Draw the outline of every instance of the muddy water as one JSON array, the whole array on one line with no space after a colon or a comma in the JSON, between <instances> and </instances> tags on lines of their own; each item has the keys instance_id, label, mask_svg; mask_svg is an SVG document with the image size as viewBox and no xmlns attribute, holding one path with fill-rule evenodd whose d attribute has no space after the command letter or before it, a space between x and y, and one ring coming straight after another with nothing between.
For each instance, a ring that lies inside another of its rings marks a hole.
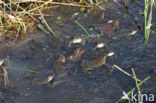
<instances>
[{"instance_id":1,"label":"muddy water","mask_svg":"<svg viewBox=\"0 0 156 103\"><path fill-rule=\"evenodd\" d=\"M110 3L109 5L105 5L107 10L102 10L95 13L89 8L84 12L80 12L79 8L67 6L63 6L55 8L47 12L52 14L53 16L49 17L45 17L50 26L55 32L58 35L59 39L49 37L48 35L39 30L35 31L28 36L26 40L22 42L12 46L7 46L2 43L1 42L0 53L1 58L6 58L4 64L8 69L8 74L10 82L10 86L8 89L2 88L1 91L1 95L5 98L8 103L114 103L119 100L122 95L123 90L127 92L132 89L135 85L135 81L129 77L117 70L114 71L112 76L109 77L110 66L116 64L131 74L131 68L135 68L134 69L138 78L142 80L148 76L152 76L152 79L147 82L145 86L144 84L141 89L143 92L156 95L156 87L154 70L156 69L156 37L154 31L151 35L149 44L147 47L144 43L144 37L142 29L143 21L143 16L140 16L139 12L143 11L143 2L140 0L141 2L130 3L129 13L125 10L114 3ZM96 68L92 71L88 73L83 72L83 68L81 64L86 61L90 61L94 60L102 55L106 55L110 51L115 51L115 57L111 58L107 58L106 62L109 66L101 66ZM67 57L77 48L81 48L85 50L85 52L82 56L81 59L76 62L67 60L69 61L61 64L61 71L57 71L54 65L57 61L61 54ZM79 23L83 25L93 36L92 38L87 37L87 35L78 25L74 23L74 19L76 19L71 17L75 13L80 13L79 19ZM70 38L71 35L81 35L84 39L85 43L74 45L69 46ZM39 85L35 81L43 78L50 73L56 78L48 84ZM95 45L97 41L101 41L105 42L107 46L107 50L103 49L95 49ZM119 21L119 24L115 29L113 24L106 23L110 20ZM34 73L27 72L20 70L9 70L12 69L18 69L33 70L39 72L38 74ZM140 18L136 19L142 30L139 30L137 25L134 22L134 18ZM155 18L153 18L153 26L152 31L156 27ZM55 18L61 16L62 20L58 21ZM137 33L133 35L130 34L134 31L137 31ZM154 10L153 15L156 16L155 10ZM1 102L5 102L2 99Z\"/></svg>"}]
</instances>

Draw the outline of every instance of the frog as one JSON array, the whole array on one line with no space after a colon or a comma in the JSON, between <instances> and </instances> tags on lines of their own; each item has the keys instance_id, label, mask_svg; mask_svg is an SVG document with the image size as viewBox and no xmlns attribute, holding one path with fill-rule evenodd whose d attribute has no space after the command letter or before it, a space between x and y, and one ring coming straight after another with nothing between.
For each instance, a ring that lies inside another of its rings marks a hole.
<instances>
[{"instance_id":1,"label":"frog","mask_svg":"<svg viewBox=\"0 0 156 103\"><path fill-rule=\"evenodd\" d=\"M56 62L54 62L53 66L54 64L54 68L56 73L56 78L60 78L65 77L67 76L67 72L65 66L66 63L67 65L66 61L66 57L64 55L60 55L60 56Z\"/></svg>"},{"instance_id":2,"label":"frog","mask_svg":"<svg viewBox=\"0 0 156 103\"><path fill-rule=\"evenodd\" d=\"M43 46L41 43L36 40L35 41L34 39L30 41L30 48L35 51L38 50L42 50Z\"/></svg>"},{"instance_id":3,"label":"frog","mask_svg":"<svg viewBox=\"0 0 156 103\"><path fill-rule=\"evenodd\" d=\"M54 87L65 82L69 81L70 80L68 76L68 72L65 67L61 66L61 68L55 68L56 72L56 75L53 82L51 86Z\"/></svg>"},{"instance_id":4,"label":"frog","mask_svg":"<svg viewBox=\"0 0 156 103\"><path fill-rule=\"evenodd\" d=\"M86 61L82 63L83 71L84 72L88 72L100 67L104 65L106 65L106 61L107 55L102 55L104 56L99 57L92 61Z\"/></svg>"},{"instance_id":5,"label":"frog","mask_svg":"<svg viewBox=\"0 0 156 103\"><path fill-rule=\"evenodd\" d=\"M54 76L55 75L49 74L48 75L41 79L35 81L36 83L40 85L44 84L48 84L49 83L53 80Z\"/></svg>"},{"instance_id":6,"label":"frog","mask_svg":"<svg viewBox=\"0 0 156 103\"><path fill-rule=\"evenodd\" d=\"M62 65L63 64L66 62L66 59L64 55L60 55L57 60L58 61L54 62L55 74L54 72L50 73L42 78L35 81L35 83L40 84L38 85L46 84L50 84L52 80L53 81L59 79L57 78L62 78L66 76L66 72Z\"/></svg>"},{"instance_id":7,"label":"frog","mask_svg":"<svg viewBox=\"0 0 156 103\"><path fill-rule=\"evenodd\" d=\"M71 47L72 44L84 44L85 42L84 38L82 37L84 36L73 35L75 36L71 36L70 38L69 45L67 46Z\"/></svg>"},{"instance_id":8,"label":"frog","mask_svg":"<svg viewBox=\"0 0 156 103\"><path fill-rule=\"evenodd\" d=\"M66 61L66 59L64 55L60 55L60 56L56 62L54 64L55 69L58 70L62 68L62 63L63 65Z\"/></svg>"},{"instance_id":9,"label":"frog","mask_svg":"<svg viewBox=\"0 0 156 103\"><path fill-rule=\"evenodd\" d=\"M106 55L107 57L108 52L109 54L110 49L106 43L105 44L104 40L98 40L100 39L96 40L94 47L92 50L93 51L95 55Z\"/></svg>"},{"instance_id":10,"label":"frog","mask_svg":"<svg viewBox=\"0 0 156 103\"><path fill-rule=\"evenodd\" d=\"M73 53L69 55L68 59L74 61L72 62L76 62L80 60L82 56L85 52L85 49L79 48L77 48Z\"/></svg>"},{"instance_id":11,"label":"frog","mask_svg":"<svg viewBox=\"0 0 156 103\"><path fill-rule=\"evenodd\" d=\"M118 28L119 22L119 20L115 20L111 23L107 23L100 25L95 26L96 31L97 30L100 30L102 35L103 34L110 36L109 35L115 34L115 32L119 27Z\"/></svg>"}]
</instances>

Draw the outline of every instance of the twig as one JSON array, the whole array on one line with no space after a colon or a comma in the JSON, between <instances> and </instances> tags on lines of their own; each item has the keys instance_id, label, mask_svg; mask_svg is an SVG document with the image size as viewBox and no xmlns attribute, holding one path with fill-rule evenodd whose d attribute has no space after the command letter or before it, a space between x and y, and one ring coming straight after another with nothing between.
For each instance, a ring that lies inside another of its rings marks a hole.
<instances>
[{"instance_id":1,"label":"twig","mask_svg":"<svg viewBox=\"0 0 156 103\"><path fill-rule=\"evenodd\" d=\"M19 3L29 3L27 2L32 3L36 2L39 3L47 3L48 1L48 4L52 4L61 5L71 6L82 7L92 7L88 5L82 5L74 3L65 3L57 2L53 2L53 0L44 1L30 0L26 0L28 1L17 2L13 2L18 4ZM11 4L5 3L6 5L10 5ZM3 3L5 2L1 3L0 1L0 4L5 4Z\"/></svg>"},{"instance_id":2,"label":"twig","mask_svg":"<svg viewBox=\"0 0 156 103\"><path fill-rule=\"evenodd\" d=\"M114 67L122 72L130 77L133 77L131 78L135 79L135 77L130 74L129 73L125 71L121 68L116 65L113 65L111 71L110 72L110 76L112 74ZM136 78L136 80L140 82L142 81Z\"/></svg>"},{"instance_id":3,"label":"twig","mask_svg":"<svg viewBox=\"0 0 156 103\"><path fill-rule=\"evenodd\" d=\"M4 85L7 86L9 84L8 73L6 70L6 67L5 69L2 65L1 68L3 72L4 81Z\"/></svg>"},{"instance_id":4,"label":"twig","mask_svg":"<svg viewBox=\"0 0 156 103\"><path fill-rule=\"evenodd\" d=\"M38 72L33 70L29 70L21 69L13 68L9 69L11 68L5 68L8 70L14 70L27 72L37 73L36 74L40 72Z\"/></svg>"},{"instance_id":5,"label":"twig","mask_svg":"<svg viewBox=\"0 0 156 103\"><path fill-rule=\"evenodd\" d=\"M133 68L132 69L133 75L135 80L137 89L138 89L138 93L140 97L140 99L139 103L143 103L142 100L142 96L141 91L139 87L139 85L137 81L136 75Z\"/></svg>"},{"instance_id":6,"label":"twig","mask_svg":"<svg viewBox=\"0 0 156 103\"><path fill-rule=\"evenodd\" d=\"M20 6L19 6L15 3L13 1L13 4L17 6L24 11L20 12L22 14L18 15L18 17L23 16L26 14L28 14L31 18L37 22L40 22L32 16L30 12L29 14L25 9ZM24 13L23 14L23 12L24 12Z\"/></svg>"},{"instance_id":7,"label":"twig","mask_svg":"<svg viewBox=\"0 0 156 103\"><path fill-rule=\"evenodd\" d=\"M56 37L56 35L54 31L50 28L48 24L44 18L44 17L40 9L38 7L38 10L41 15L41 17L43 21L47 27L50 32Z\"/></svg>"}]
</instances>

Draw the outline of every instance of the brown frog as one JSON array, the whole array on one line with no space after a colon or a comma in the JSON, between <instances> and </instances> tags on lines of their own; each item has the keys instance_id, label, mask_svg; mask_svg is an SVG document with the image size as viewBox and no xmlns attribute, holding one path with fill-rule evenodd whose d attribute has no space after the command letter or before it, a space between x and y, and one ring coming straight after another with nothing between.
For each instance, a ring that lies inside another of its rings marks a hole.
<instances>
[{"instance_id":1,"label":"brown frog","mask_svg":"<svg viewBox=\"0 0 156 103\"><path fill-rule=\"evenodd\" d=\"M56 78L60 78L68 76L67 75L67 73L64 66L63 66L66 62L66 57L63 55L62 54L54 64L54 67L56 71L57 76L56 74Z\"/></svg>"},{"instance_id":2,"label":"brown frog","mask_svg":"<svg viewBox=\"0 0 156 103\"><path fill-rule=\"evenodd\" d=\"M85 52L85 49L78 48L74 51L75 52L70 55L69 56L69 60L73 60L71 61L75 62L79 61L82 56Z\"/></svg>"},{"instance_id":3,"label":"brown frog","mask_svg":"<svg viewBox=\"0 0 156 103\"><path fill-rule=\"evenodd\" d=\"M32 40L31 39L30 44L31 49L36 50L42 50L43 46L41 43L36 40Z\"/></svg>"},{"instance_id":4,"label":"brown frog","mask_svg":"<svg viewBox=\"0 0 156 103\"><path fill-rule=\"evenodd\" d=\"M52 81L54 77L54 75L50 74L47 75L47 76L41 79L34 81L38 84L41 85L42 84L46 84Z\"/></svg>"},{"instance_id":5,"label":"brown frog","mask_svg":"<svg viewBox=\"0 0 156 103\"><path fill-rule=\"evenodd\" d=\"M102 34L111 35L109 34L114 34L114 31L118 28L119 20L116 20L111 23L108 23L101 25L95 27L96 30L100 30Z\"/></svg>"},{"instance_id":6,"label":"brown frog","mask_svg":"<svg viewBox=\"0 0 156 103\"><path fill-rule=\"evenodd\" d=\"M82 36L74 35L76 36L71 36L70 41L68 46L71 47L72 44L84 44L85 42Z\"/></svg>"},{"instance_id":7,"label":"brown frog","mask_svg":"<svg viewBox=\"0 0 156 103\"><path fill-rule=\"evenodd\" d=\"M105 63L107 56L103 55L105 56L102 56L94 60L89 62L90 61L85 61L87 62L82 63L83 71L86 72L93 70L96 68L100 67L104 65L106 65L106 61Z\"/></svg>"},{"instance_id":8,"label":"brown frog","mask_svg":"<svg viewBox=\"0 0 156 103\"><path fill-rule=\"evenodd\" d=\"M56 80L60 78L63 78L67 76L67 74L65 70L62 66L62 63L63 65L66 61L66 59L62 54L54 64L54 67L56 70L57 75L55 75L51 73L50 73L46 76L40 79L35 81L35 83L40 84L38 85L46 84L50 83L53 79L57 79Z\"/></svg>"},{"instance_id":9,"label":"brown frog","mask_svg":"<svg viewBox=\"0 0 156 103\"><path fill-rule=\"evenodd\" d=\"M65 56L61 55L58 59L54 64L55 69L57 70L62 68L61 65L66 62L66 60Z\"/></svg>"}]
</instances>

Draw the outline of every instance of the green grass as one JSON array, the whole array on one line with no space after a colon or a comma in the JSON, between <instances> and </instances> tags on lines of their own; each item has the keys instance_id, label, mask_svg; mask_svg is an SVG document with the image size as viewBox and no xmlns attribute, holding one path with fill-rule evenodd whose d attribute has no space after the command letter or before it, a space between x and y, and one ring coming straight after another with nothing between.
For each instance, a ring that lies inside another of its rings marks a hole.
<instances>
[{"instance_id":1,"label":"green grass","mask_svg":"<svg viewBox=\"0 0 156 103\"><path fill-rule=\"evenodd\" d=\"M145 0L144 14L144 32L145 40L145 44L148 44L149 39L150 35L150 29L152 25L152 11L154 3L154 0Z\"/></svg>"},{"instance_id":2,"label":"green grass","mask_svg":"<svg viewBox=\"0 0 156 103\"><path fill-rule=\"evenodd\" d=\"M38 10L40 14L43 21L48 29L53 35L54 36L56 37L56 34L55 33L50 27L44 18L44 17L40 9L38 7Z\"/></svg>"},{"instance_id":3,"label":"green grass","mask_svg":"<svg viewBox=\"0 0 156 103\"><path fill-rule=\"evenodd\" d=\"M84 30L84 32L89 36L87 37L91 37L91 34L86 30L84 26L80 24L76 19L75 22L75 23Z\"/></svg>"}]
</instances>

